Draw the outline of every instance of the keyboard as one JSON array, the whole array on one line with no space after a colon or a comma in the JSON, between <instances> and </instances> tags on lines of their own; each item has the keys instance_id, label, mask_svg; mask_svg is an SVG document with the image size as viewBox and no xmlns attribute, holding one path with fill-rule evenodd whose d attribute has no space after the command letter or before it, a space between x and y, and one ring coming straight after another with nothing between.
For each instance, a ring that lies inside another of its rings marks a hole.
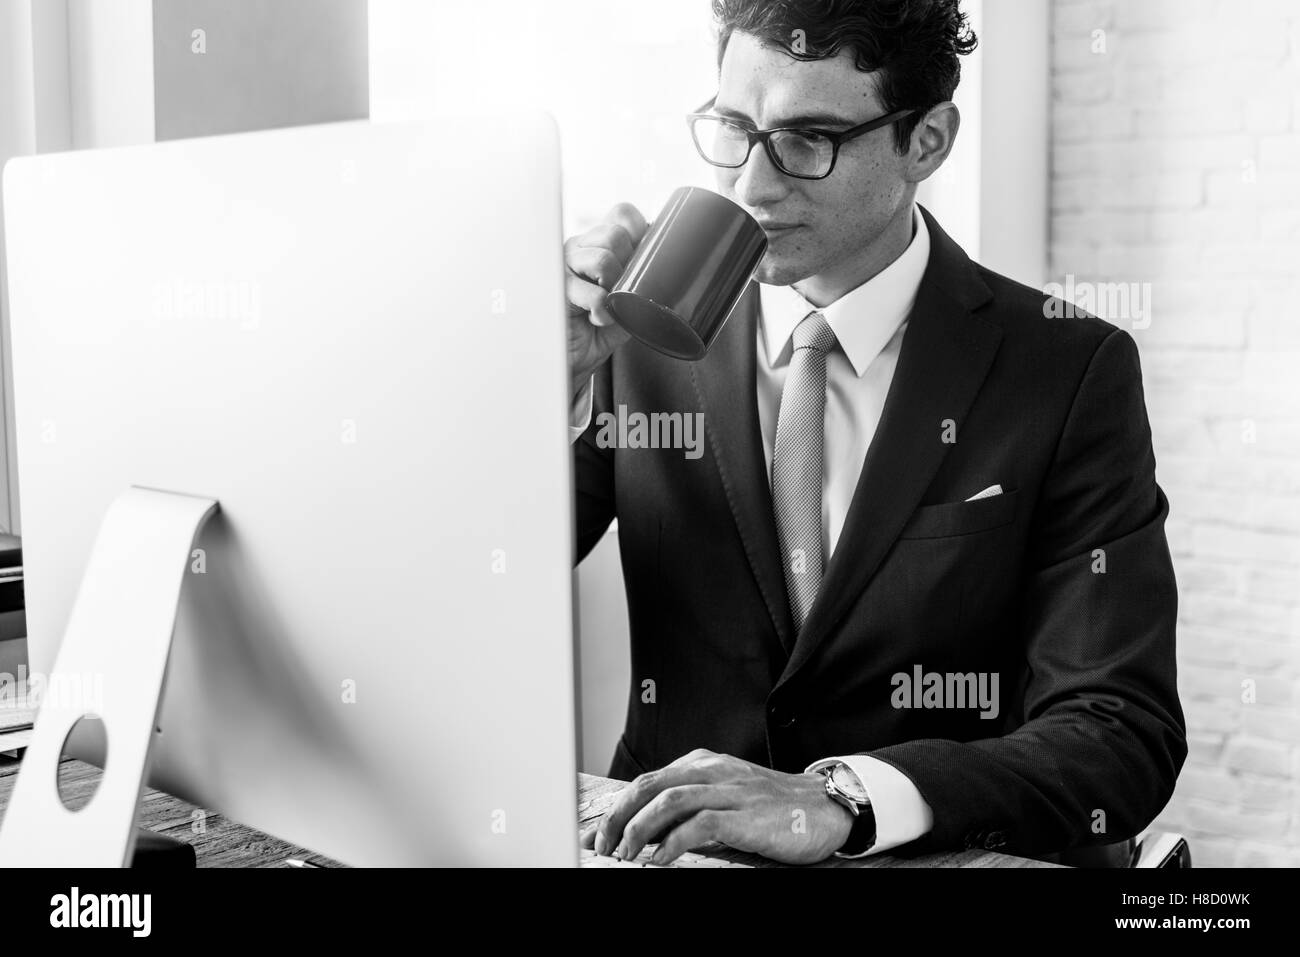
<instances>
[{"instance_id":1,"label":"keyboard","mask_svg":"<svg viewBox=\"0 0 1300 957\"><path fill-rule=\"evenodd\" d=\"M683 868L751 868L751 865L689 852L683 854L667 867L649 862L656 846L651 846L644 849L634 860L626 861L610 856L596 854L593 850L580 849L580 868L649 868L660 869Z\"/></svg>"}]
</instances>

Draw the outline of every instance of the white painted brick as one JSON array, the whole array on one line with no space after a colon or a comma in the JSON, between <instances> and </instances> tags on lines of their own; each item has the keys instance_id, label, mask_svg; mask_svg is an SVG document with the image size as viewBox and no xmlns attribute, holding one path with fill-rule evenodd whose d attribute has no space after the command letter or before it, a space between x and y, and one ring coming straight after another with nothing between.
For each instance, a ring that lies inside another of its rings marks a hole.
<instances>
[{"instance_id":1,"label":"white painted brick","mask_svg":"<svg viewBox=\"0 0 1300 957\"><path fill-rule=\"evenodd\" d=\"M1244 242L1252 241L1259 235L1262 211L1252 205L1235 208L1195 208L1171 211L1160 209L1151 210L1147 218L1147 238L1156 242L1177 242L1190 239L1219 243L1229 240ZM1198 176L1198 190L1201 184Z\"/></svg>"},{"instance_id":2,"label":"white painted brick","mask_svg":"<svg viewBox=\"0 0 1300 957\"><path fill-rule=\"evenodd\" d=\"M1291 418L1279 419L1268 418L1272 411L1268 404L1260 406L1259 416L1253 422L1255 429L1254 442L1249 442L1250 434L1242 425L1242 419L1227 420L1221 423L1209 422L1209 428L1221 451L1228 453L1243 450L1248 454L1263 457L1277 456L1290 460L1294 458L1300 446L1300 423Z\"/></svg>"},{"instance_id":3,"label":"white painted brick","mask_svg":"<svg viewBox=\"0 0 1300 957\"><path fill-rule=\"evenodd\" d=\"M1300 572L1280 566L1254 565L1248 568L1237 569L1243 573L1245 594L1253 600L1268 601L1296 605L1300 605Z\"/></svg>"},{"instance_id":4,"label":"white painted brick","mask_svg":"<svg viewBox=\"0 0 1300 957\"><path fill-rule=\"evenodd\" d=\"M1254 181L1248 180L1243 171L1215 170L1206 174L1206 204L1213 207L1223 206L1231 208L1243 203L1273 207L1300 205L1300 178L1284 176L1274 171L1258 169Z\"/></svg>"},{"instance_id":5,"label":"white painted brick","mask_svg":"<svg viewBox=\"0 0 1300 957\"><path fill-rule=\"evenodd\" d=\"M1188 834L1194 866L1200 868L1224 868L1233 866L1238 852L1239 842L1221 837L1210 837L1198 834Z\"/></svg>"},{"instance_id":6,"label":"white painted brick","mask_svg":"<svg viewBox=\"0 0 1300 957\"><path fill-rule=\"evenodd\" d=\"M1232 99L1221 99L1193 105L1159 108L1141 108L1136 111L1133 124L1146 136L1159 136L1173 139L1210 133L1233 133L1244 129L1245 121L1240 102Z\"/></svg>"},{"instance_id":7,"label":"white painted brick","mask_svg":"<svg viewBox=\"0 0 1300 957\"><path fill-rule=\"evenodd\" d=\"M1227 768L1251 773L1284 778L1289 777L1289 752L1287 746L1280 743L1259 738L1242 736L1234 738L1227 743L1224 755L1224 762Z\"/></svg>"},{"instance_id":8,"label":"white painted brick","mask_svg":"<svg viewBox=\"0 0 1300 957\"><path fill-rule=\"evenodd\" d=\"M1179 585L1178 679L1188 728L1189 756L1175 793L1155 824L1188 834L1197 866L1300 866L1300 386L1300 0L1119 0L1053 0L1053 105L1049 260L1053 274L1095 282L1151 282L1150 328L1133 331L1141 356L1159 478L1172 504L1166 528ZM1090 53L1092 28L1106 29L1107 53ZM1255 681L1255 703L1241 702L1242 679Z\"/></svg>"},{"instance_id":9,"label":"white painted brick","mask_svg":"<svg viewBox=\"0 0 1300 957\"><path fill-rule=\"evenodd\" d=\"M1200 732L1219 733L1227 735L1235 734L1241 729L1242 709L1235 701L1224 699L1215 700L1189 696L1182 701L1185 718L1189 725L1196 727Z\"/></svg>"},{"instance_id":10,"label":"white painted brick","mask_svg":"<svg viewBox=\"0 0 1300 957\"><path fill-rule=\"evenodd\" d=\"M1205 665L1191 661L1184 661L1179 664L1178 681L1181 694L1192 700L1208 700L1235 705L1239 700L1241 675L1234 670L1215 666Z\"/></svg>"},{"instance_id":11,"label":"white painted brick","mask_svg":"<svg viewBox=\"0 0 1300 957\"><path fill-rule=\"evenodd\" d=\"M1099 74L1092 72L1056 74L1052 81L1052 93L1054 101L1062 104L1079 105L1090 105L1104 102L1112 98L1114 82L1110 73Z\"/></svg>"},{"instance_id":12,"label":"white painted brick","mask_svg":"<svg viewBox=\"0 0 1300 957\"><path fill-rule=\"evenodd\" d=\"M1097 198L1102 208L1123 209L1175 208L1192 209L1204 202L1204 176L1197 170L1176 170L1153 174L1138 174L1112 179L1104 183Z\"/></svg>"},{"instance_id":13,"label":"white painted brick","mask_svg":"<svg viewBox=\"0 0 1300 957\"><path fill-rule=\"evenodd\" d=\"M1233 3L1226 10L1220 7L1221 15L1211 19L1192 19L1178 18L1169 22L1164 29L1136 34L1129 38L1123 46L1124 53L1132 59L1148 62L1176 62L1191 59L1230 63L1242 59L1272 64L1282 60L1288 52L1287 24L1283 18L1257 16L1252 7L1250 15L1243 15L1241 5Z\"/></svg>"},{"instance_id":14,"label":"white painted brick","mask_svg":"<svg viewBox=\"0 0 1300 957\"><path fill-rule=\"evenodd\" d=\"M1239 801L1242 788L1239 776L1230 773L1224 768L1185 768L1179 778L1178 788L1203 800L1212 800L1224 805L1235 805Z\"/></svg>"},{"instance_id":15,"label":"white painted brick","mask_svg":"<svg viewBox=\"0 0 1300 957\"><path fill-rule=\"evenodd\" d=\"M1139 135L1130 141L1087 142L1071 143L1053 151L1053 172L1060 175L1073 175L1096 180L1113 179L1132 174L1135 168L1159 171L1197 170L1204 172L1211 170L1241 172L1245 160L1257 161L1257 139L1244 134L1181 137L1177 139L1141 135L1146 131L1139 131Z\"/></svg>"},{"instance_id":16,"label":"white painted brick","mask_svg":"<svg viewBox=\"0 0 1300 957\"><path fill-rule=\"evenodd\" d=\"M1163 476L1165 472L1188 470L1207 488L1248 489L1293 495L1300 494L1300 462L1268 459L1251 454L1249 446L1238 446L1235 456L1219 455L1208 457L1162 452L1158 437L1167 430L1167 423L1162 419L1154 437L1157 441L1158 476ZM1251 563L1248 568L1272 568ZM1204 435L1209 436L1207 427Z\"/></svg>"},{"instance_id":17,"label":"white painted brick","mask_svg":"<svg viewBox=\"0 0 1300 957\"><path fill-rule=\"evenodd\" d=\"M1203 267L1217 276L1253 276L1287 278L1295 276L1300 268L1300 243L1217 243L1207 244L1204 250Z\"/></svg>"},{"instance_id":18,"label":"white painted brick","mask_svg":"<svg viewBox=\"0 0 1300 957\"><path fill-rule=\"evenodd\" d=\"M1050 197L1052 210L1093 210L1097 205L1096 196L1100 186L1093 181L1073 179L1057 179L1051 184ZM1064 238L1069 241L1068 233Z\"/></svg>"},{"instance_id":19,"label":"white painted brick","mask_svg":"<svg viewBox=\"0 0 1300 957\"><path fill-rule=\"evenodd\" d=\"M1202 247L1197 243L1184 242L1180 243L1162 243L1128 244L1108 243L1099 252L1099 268L1103 277L1108 281L1123 280L1146 282L1154 282L1166 276L1196 276L1202 262Z\"/></svg>"},{"instance_id":20,"label":"white painted brick","mask_svg":"<svg viewBox=\"0 0 1300 957\"><path fill-rule=\"evenodd\" d=\"M1091 27L1087 32L1063 32L1054 34L1051 40L1051 56L1054 71L1061 75L1073 72L1107 72L1115 60L1114 54L1113 31L1107 30L1103 39L1105 52L1094 52L1095 46Z\"/></svg>"},{"instance_id":21,"label":"white painted brick","mask_svg":"<svg viewBox=\"0 0 1300 957\"><path fill-rule=\"evenodd\" d=\"M1238 799L1244 810L1268 809L1276 807L1298 792L1295 783L1284 779L1243 773L1236 776L1239 784Z\"/></svg>"},{"instance_id":22,"label":"white painted brick","mask_svg":"<svg viewBox=\"0 0 1300 957\"><path fill-rule=\"evenodd\" d=\"M1290 97L1284 93L1253 94L1245 100L1245 127L1248 133L1269 134L1280 134L1290 129L1291 111Z\"/></svg>"},{"instance_id":23,"label":"white painted brick","mask_svg":"<svg viewBox=\"0 0 1300 957\"><path fill-rule=\"evenodd\" d=\"M1236 563L1193 559L1179 563L1175 570L1180 593L1184 594L1191 593L1203 595L1239 597L1247 593L1246 570ZM1215 641L1221 641L1230 654L1234 644L1229 636L1217 631L1209 631L1199 636L1193 644L1199 648L1209 647ZM1178 494L1172 489L1166 489L1168 495ZM1180 497L1180 510L1185 500Z\"/></svg>"},{"instance_id":24,"label":"white painted brick","mask_svg":"<svg viewBox=\"0 0 1300 957\"><path fill-rule=\"evenodd\" d=\"M1050 254L1050 271L1053 275L1062 276L1067 274L1084 275L1095 275L1098 270L1098 250L1078 243L1061 242L1053 245Z\"/></svg>"},{"instance_id":25,"label":"white painted brick","mask_svg":"<svg viewBox=\"0 0 1300 957\"><path fill-rule=\"evenodd\" d=\"M1208 557L1245 559L1252 562L1277 563L1300 565L1300 540L1293 536L1248 530L1216 525L1205 525L1196 527L1194 535L1194 546L1197 554Z\"/></svg>"},{"instance_id":26,"label":"white painted brick","mask_svg":"<svg viewBox=\"0 0 1300 957\"><path fill-rule=\"evenodd\" d=\"M1153 301L1148 329L1131 329L1134 336L1143 347L1154 347L1164 343L1185 346L1197 346L1240 347L1246 343L1246 318L1238 314L1217 312L1207 309L1181 312L1165 308L1157 292L1153 292ZM1107 262L1103 252L1102 261Z\"/></svg>"},{"instance_id":27,"label":"white painted brick","mask_svg":"<svg viewBox=\"0 0 1300 957\"><path fill-rule=\"evenodd\" d=\"M1252 311L1247 320L1247 340L1252 347L1270 349L1292 349L1300 347L1300 315L1295 311L1287 311L1264 307Z\"/></svg>"},{"instance_id":28,"label":"white painted brick","mask_svg":"<svg viewBox=\"0 0 1300 957\"><path fill-rule=\"evenodd\" d=\"M1139 0L1139 2L1121 2L1114 11L1114 21L1117 27L1125 31L1164 31L1172 24L1187 20L1195 22L1208 20L1214 10L1213 0Z\"/></svg>"},{"instance_id":29,"label":"white painted brick","mask_svg":"<svg viewBox=\"0 0 1300 957\"><path fill-rule=\"evenodd\" d=\"M1121 104L1104 103L1059 111L1052 117L1053 137L1058 142L1064 144L1110 140L1124 140L1134 136L1136 120L1135 111Z\"/></svg>"},{"instance_id":30,"label":"white painted brick","mask_svg":"<svg viewBox=\"0 0 1300 957\"><path fill-rule=\"evenodd\" d=\"M1261 239L1267 242L1279 241L1284 242L1300 242L1300 208L1293 209L1264 209L1260 211ZM1300 168L1299 160L1296 168Z\"/></svg>"},{"instance_id":31,"label":"white painted brick","mask_svg":"<svg viewBox=\"0 0 1300 957\"><path fill-rule=\"evenodd\" d=\"M1300 715L1286 709L1272 708L1257 703L1252 705L1243 705L1239 712L1240 728L1244 733L1263 739L1271 740L1287 745L1300 740ZM1294 782L1288 782L1288 787L1295 787Z\"/></svg>"},{"instance_id":32,"label":"white painted brick","mask_svg":"<svg viewBox=\"0 0 1300 957\"><path fill-rule=\"evenodd\" d=\"M1052 225L1053 232L1064 240L1074 237L1086 238L1105 235L1116 241L1141 244L1148 239L1147 226L1150 216L1144 212L1126 212L1089 210L1076 213L1063 213L1054 217Z\"/></svg>"},{"instance_id":33,"label":"white painted brick","mask_svg":"<svg viewBox=\"0 0 1300 957\"><path fill-rule=\"evenodd\" d=\"M1198 801L1188 801L1188 825L1191 830L1212 834L1232 833L1245 837L1262 838L1275 838L1286 829L1290 822L1286 811L1258 812L1244 816L1234 809Z\"/></svg>"},{"instance_id":34,"label":"white painted brick","mask_svg":"<svg viewBox=\"0 0 1300 957\"><path fill-rule=\"evenodd\" d=\"M1197 419L1162 419L1159 430L1154 434L1153 439L1159 457L1182 455L1204 455L1211 454L1215 447L1213 438L1205 422Z\"/></svg>"},{"instance_id":35,"label":"white painted brick","mask_svg":"<svg viewBox=\"0 0 1300 957\"><path fill-rule=\"evenodd\" d=\"M1290 134L1286 135L1266 136L1259 138L1259 161L1261 168L1279 167L1288 169L1293 172L1300 168L1300 134Z\"/></svg>"},{"instance_id":36,"label":"white painted brick","mask_svg":"<svg viewBox=\"0 0 1300 957\"><path fill-rule=\"evenodd\" d=\"M1217 767L1225 748L1226 739L1225 734L1206 732L1189 726L1186 737L1188 748L1188 763L1193 765L1200 764L1204 766Z\"/></svg>"},{"instance_id":37,"label":"white painted brick","mask_svg":"<svg viewBox=\"0 0 1300 957\"><path fill-rule=\"evenodd\" d=\"M1232 866L1239 868L1269 867L1273 868L1294 867L1295 853L1284 847L1274 844L1243 842L1237 849ZM1276 839L1277 833L1265 837Z\"/></svg>"},{"instance_id":38,"label":"white painted brick","mask_svg":"<svg viewBox=\"0 0 1300 957\"><path fill-rule=\"evenodd\" d=\"M1241 627L1235 641L1238 662L1242 662L1241 671L1246 678L1255 678L1266 675L1286 677L1297 673L1300 668L1300 648L1296 647L1295 639L1300 633L1297 629L1299 609L1294 606L1275 605L1256 601L1253 605L1273 609L1273 615L1287 625L1281 633L1261 628ZM1300 735L1293 739L1300 742Z\"/></svg>"},{"instance_id":39,"label":"white painted brick","mask_svg":"<svg viewBox=\"0 0 1300 957\"><path fill-rule=\"evenodd\" d=\"M1140 354L1145 383L1161 386L1167 383L1181 385L1193 379L1200 382L1237 383L1241 378L1244 358L1239 351L1205 350L1176 346L1169 348L1144 348ZM1157 297L1157 305L1164 307L1164 303Z\"/></svg>"},{"instance_id":40,"label":"white painted brick","mask_svg":"<svg viewBox=\"0 0 1300 957\"><path fill-rule=\"evenodd\" d=\"M1067 34L1077 34L1090 35L1094 29L1108 29L1115 24L1115 10L1110 2L1088 2L1075 4L1065 4L1057 3L1053 5L1051 26L1054 35Z\"/></svg>"},{"instance_id":41,"label":"white painted brick","mask_svg":"<svg viewBox=\"0 0 1300 957\"><path fill-rule=\"evenodd\" d=\"M1295 676L1283 672L1278 674L1262 673L1249 675L1255 682L1256 705L1280 709L1295 709L1300 701L1297 691L1298 682Z\"/></svg>"},{"instance_id":42,"label":"white painted brick","mask_svg":"<svg viewBox=\"0 0 1300 957\"><path fill-rule=\"evenodd\" d=\"M1294 375L1300 361L1300 348L1284 349L1252 350L1243 356L1243 373L1246 382L1257 381L1264 387L1281 387L1289 389L1294 386ZM1255 283L1255 293L1259 298L1255 308L1263 308L1270 288L1281 288L1287 284L1275 285L1269 280L1261 280ZM1294 287L1300 291L1300 283Z\"/></svg>"},{"instance_id":43,"label":"white painted brick","mask_svg":"<svg viewBox=\"0 0 1300 957\"><path fill-rule=\"evenodd\" d=\"M1194 488L1179 492L1178 501L1180 509L1195 515L1198 522L1222 524L1265 531L1280 531L1300 535L1300 499L1258 494L1245 498L1238 492L1229 490ZM1207 600L1212 596L1200 596Z\"/></svg>"}]
</instances>

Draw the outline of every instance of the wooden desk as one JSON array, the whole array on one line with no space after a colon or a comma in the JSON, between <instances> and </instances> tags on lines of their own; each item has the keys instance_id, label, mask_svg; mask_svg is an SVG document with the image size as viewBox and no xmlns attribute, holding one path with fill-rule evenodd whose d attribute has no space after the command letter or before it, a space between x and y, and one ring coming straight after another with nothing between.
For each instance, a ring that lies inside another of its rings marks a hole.
<instances>
[{"instance_id":1,"label":"wooden desk","mask_svg":"<svg viewBox=\"0 0 1300 957\"><path fill-rule=\"evenodd\" d=\"M286 867L286 858L297 858L325 867L342 866L323 856L288 843L207 810L198 816L196 806L150 788L146 788L139 809L137 825L193 844L199 867ZM816 867L1052 867L1056 865L973 849L909 859L883 855L851 861L833 858ZM583 774L579 776L579 822L584 824L599 817L625 782ZM98 770L79 761L67 761L64 774L67 790L72 797L88 793ZM782 866L763 858L714 845L698 851L704 855L765 867ZM9 799L20 763L12 761L0 762L0 822Z\"/></svg>"}]
</instances>

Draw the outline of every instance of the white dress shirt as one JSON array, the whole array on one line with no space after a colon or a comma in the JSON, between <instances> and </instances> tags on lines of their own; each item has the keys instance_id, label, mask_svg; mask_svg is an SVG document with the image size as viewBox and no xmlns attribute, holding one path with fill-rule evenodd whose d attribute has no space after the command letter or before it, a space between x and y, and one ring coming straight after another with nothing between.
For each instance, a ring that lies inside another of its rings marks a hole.
<instances>
[{"instance_id":1,"label":"white dress shirt","mask_svg":"<svg viewBox=\"0 0 1300 957\"><path fill-rule=\"evenodd\" d=\"M837 546L869 445L876 432L920 283L929 258L930 240L924 221L913 209L913 239L900 257L871 279L819 310L837 338L837 346L828 354L822 506L823 556L827 565ZM769 481L782 391L789 364L792 330L815 308L791 286L760 285L760 316L756 345L758 414ZM932 828L933 812L908 778L889 764L866 755L843 755L816 761L805 770L810 772L842 761L858 776L870 796L877 827L876 842L866 854L875 854L919 838ZM575 440L589 425L592 411L592 385L590 380L573 402L570 436Z\"/></svg>"}]
</instances>

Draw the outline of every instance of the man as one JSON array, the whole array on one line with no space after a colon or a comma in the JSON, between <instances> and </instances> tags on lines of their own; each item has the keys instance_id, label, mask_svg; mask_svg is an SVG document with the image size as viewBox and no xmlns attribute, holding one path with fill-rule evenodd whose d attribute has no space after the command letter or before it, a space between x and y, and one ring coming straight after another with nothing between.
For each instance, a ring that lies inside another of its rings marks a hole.
<instances>
[{"instance_id":1,"label":"man","mask_svg":"<svg viewBox=\"0 0 1300 957\"><path fill-rule=\"evenodd\" d=\"M958 132L958 57L975 47L956 0L714 0L719 52L718 95L692 129L700 155L717 167L717 188L763 223L770 245L756 278L705 359L691 364L656 354L613 325L603 300L647 229L641 214L626 204L566 247L579 561L616 517L630 614L633 676L626 726L610 774L635 780L583 841L598 852L630 858L654 840L658 864L710 839L793 864L863 854L978 847L1039 856L1124 842L1145 827L1166 804L1187 751L1175 683L1176 588L1163 527L1169 505L1158 487L1136 349L1130 335L1095 318L1052 319L1044 295L973 264L914 200L917 186L945 162ZM597 423L617 411L703 413L707 443L700 458L666 448L612 448Z\"/></svg>"}]
</instances>

